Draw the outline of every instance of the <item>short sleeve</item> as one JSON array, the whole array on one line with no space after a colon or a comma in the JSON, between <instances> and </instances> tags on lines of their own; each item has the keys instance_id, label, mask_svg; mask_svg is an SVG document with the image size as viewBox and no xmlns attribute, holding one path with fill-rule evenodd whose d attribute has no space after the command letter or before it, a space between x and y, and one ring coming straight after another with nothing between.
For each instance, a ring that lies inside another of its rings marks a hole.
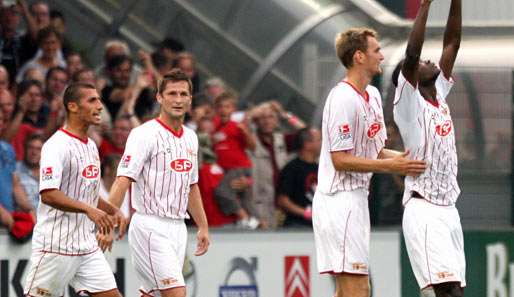
<instances>
[{"instance_id":1,"label":"short sleeve","mask_svg":"<svg viewBox=\"0 0 514 297\"><path fill-rule=\"evenodd\" d=\"M408 82L401 71L398 78L398 84L395 93L393 113L395 122L399 125L403 123L410 123L416 119L419 113L422 109L422 105L420 101L420 96L419 96L417 87L414 87L409 81Z\"/></svg>"},{"instance_id":2,"label":"short sleeve","mask_svg":"<svg viewBox=\"0 0 514 297\"><path fill-rule=\"evenodd\" d=\"M53 142L48 142L43 145L41 153L40 166L40 176L39 193L45 190L54 189L59 189L61 185L63 170L63 165L66 158L70 158L69 153L64 152L55 146Z\"/></svg>"},{"instance_id":3,"label":"short sleeve","mask_svg":"<svg viewBox=\"0 0 514 297\"><path fill-rule=\"evenodd\" d=\"M345 101L349 102L351 100L344 100L349 96L344 92L344 88L333 89L328 98L325 113L326 111L326 127L328 132L329 140L330 152L349 150L353 149L354 146L353 141L353 124L354 124L348 116L349 112L348 111L349 106L341 103Z\"/></svg>"},{"instance_id":4,"label":"short sleeve","mask_svg":"<svg viewBox=\"0 0 514 297\"><path fill-rule=\"evenodd\" d=\"M192 138L193 140L193 148L194 152L192 161L194 165L192 169L191 176L191 180L190 184L192 185L198 183L198 179L199 175L198 170L199 172L198 155L199 151L198 138L196 134L193 134Z\"/></svg>"},{"instance_id":5,"label":"short sleeve","mask_svg":"<svg viewBox=\"0 0 514 297\"><path fill-rule=\"evenodd\" d=\"M146 160L149 156L149 147L152 142L151 138L150 140L151 135L145 134L143 130L135 128L131 131L128 138L123 155L118 166L117 176L125 176L130 178L136 180L142 170Z\"/></svg>"},{"instance_id":6,"label":"short sleeve","mask_svg":"<svg viewBox=\"0 0 514 297\"><path fill-rule=\"evenodd\" d=\"M448 95L452 88L454 84L454 80L450 77L448 80L444 75L442 71L441 71L437 79L436 80L436 88L439 99L440 99L446 100L447 95Z\"/></svg>"}]
</instances>

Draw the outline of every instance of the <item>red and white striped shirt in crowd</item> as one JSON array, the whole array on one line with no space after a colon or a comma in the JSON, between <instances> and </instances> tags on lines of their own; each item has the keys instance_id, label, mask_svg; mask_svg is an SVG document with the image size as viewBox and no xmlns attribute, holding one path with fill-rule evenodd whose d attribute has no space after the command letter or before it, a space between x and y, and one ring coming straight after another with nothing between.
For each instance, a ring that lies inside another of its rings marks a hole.
<instances>
[{"instance_id":1,"label":"red and white striped shirt in crowd","mask_svg":"<svg viewBox=\"0 0 514 297\"><path fill-rule=\"evenodd\" d=\"M342 191L350 191L361 188L368 190L372 173L337 171L332 163L331 152L346 151L355 156L371 159L375 159L383 148L387 137L384 120L380 93L375 87L368 85L365 94L361 94L348 82L344 81L337 84L330 92L325 103L322 122L322 145L320 157L318 176L318 190L325 194L332 194Z\"/></svg>"},{"instance_id":2,"label":"red and white striped shirt in crowd","mask_svg":"<svg viewBox=\"0 0 514 297\"><path fill-rule=\"evenodd\" d=\"M140 213L175 219L181 219L188 218L187 208L190 186L198 182L198 163L197 159L198 147L198 141L196 133L183 125L179 132L174 131L159 119L154 119L132 130L128 138L124 153L119 165L117 175L128 177L136 181L132 198L133 208Z\"/></svg>"},{"instance_id":3,"label":"red and white striped shirt in crowd","mask_svg":"<svg viewBox=\"0 0 514 297\"><path fill-rule=\"evenodd\" d=\"M98 196L100 181L100 161L96 144L90 139L82 139L61 128L46 141L42 148L40 166L40 192L51 189L58 189L70 198L96 207L98 203ZM33 250L37 250L68 255L78 255L90 253L97 249L97 241L95 235L95 223L88 218L86 214L62 211L40 202L37 214L37 222L33 235Z\"/></svg>"},{"instance_id":4,"label":"red and white striped shirt in crowd","mask_svg":"<svg viewBox=\"0 0 514 297\"><path fill-rule=\"evenodd\" d=\"M417 192L429 202L439 205L454 205L460 193L460 189L457 180L457 167L458 163L455 142L454 128L446 98L453 85L453 81L446 79L441 71L436 81L437 97L437 104L426 101L417 88L411 85L400 72L394 103L394 119L400 131L406 149L410 150L410 158L417 160L423 160L427 162L427 168L424 173L416 177L409 176L405 178L405 190L403 198L404 205L412 196L412 192Z\"/></svg>"}]
</instances>

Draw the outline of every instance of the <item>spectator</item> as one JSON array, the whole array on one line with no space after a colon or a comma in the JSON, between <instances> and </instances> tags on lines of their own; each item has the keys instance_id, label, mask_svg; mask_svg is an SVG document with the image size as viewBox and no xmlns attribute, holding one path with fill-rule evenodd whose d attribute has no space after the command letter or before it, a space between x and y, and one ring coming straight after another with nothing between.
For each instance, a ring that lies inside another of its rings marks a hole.
<instances>
[{"instance_id":1,"label":"spectator","mask_svg":"<svg viewBox=\"0 0 514 297\"><path fill-rule=\"evenodd\" d=\"M218 77L215 77L208 79L205 84L203 91L204 95L211 101L209 102L213 102L215 98L224 92L228 91L227 90L225 83Z\"/></svg>"},{"instance_id":2,"label":"spectator","mask_svg":"<svg viewBox=\"0 0 514 297\"><path fill-rule=\"evenodd\" d=\"M177 55L173 66L181 69L188 77L192 81L193 85L193 94L197 94L199 90L200 82L196 67L196 60L192 53L186 52L182 52Z\"/></svg>"},{"instance_id":3,"label":"spectator","mask_svg":"<svg viewBox=\"0 0 514 297\"><path fill-rule=\"evenodd\" d=\"M17 75L16 80L18 82L22 81L25 72L31 68L36 68L43 74L44 78L50 68L58 66L66 68L66 63L62 57L61 48L61 39L62 37L59 32L52 27L47 27L42 29L38 32L37 39L38 46L41 50L41 54L37 55L22 66Z\"/></svg>"},{"instance_id":4,"label":"spectator","mask_svg":"<svg viewBox=\"0 0 514 297\"><path fill-rule=\"evenodd\" d=\"M224 171L216 162L216 156L212 150L208 133L198 133L200 162L199 177L198 185L201 195L204 208L208 222L210 227L220 227L232 224L238 219L235 215L225 215L221 210L215 198L215 191L221 182L224 176Z\"/></svg>"},{"instance_id":5,"label":"spectator","mask_svg":"<svg viewBox=\"0 0 514 297\"><path fill-rule=\"evenodd\" d=\"M99 196L103 199L108 199L110 190L113 183L116 177L117 169L119 163L121 158L121 155L115 153L105 156L101 164L101 173L102 175L100 185ZM133 212L131 206L131 189L125 193L126 195L120 208L121 211L126 218L130 221L131 216Z\"/></svg>"},{"instance_id":6,"label":"spectator","mask_svg":"<svg viewBox=\"0 0 514 297\"><path fill-rule=\"evenodd\" d=\"M156 45L157 46L156 53L159 53L163 55L170 61L174 61L179 53L185 50L185 48L181 41L168 37L163 40Z\"/></svg>"},{"instance_id":7,"label":"spectator","mask_svg":"<svg viewBox=\"0 0 514 297\"><path fill-rule=\"evenodd\" d=\"M9 90L5 89L0 89L0 112L2 112L6 123L9 123L12 119L14 113L15 107L15 99L11 92ZM0 138L3 138L3 135L0 135Z\"/></svg>"},{"instance_id":8,"label":"spectator","mask_svg":"<svg viewBox=\"0 0 514 297\"><path fill-rule=\"evenodd\" d=\"M17 30L21 20L19 7L15 5L11 5L11 6L0 8L0 28L1 32L0 41L0 63L4 66L8 73L10 78L14 78L22 64L20 53L22 47L21 36Z\"/></svg>"},{"instance_id":9,"label":"spectator","mask_svg":"<svg viewBox=\"0 0 514 297\"><path fill-rule=\"evenodd\" d=\"M39 175L40 169L39 164L41 156L41 150L45 140L42 135L37 133L29 136L26 139L24 147L24 156L23 160L16 163L16 173L25 192L34 209L37 209L39 202Z\"/></svg>"},{"instance_id":10,"label":"spectator","mask_svg":"<svg viewBox=\"0 0 514 297\"><path fill-rule=\"evenodd\" d=\"M285 111L279 103L275 101L271 101L260 105L252 111L252 117L257 127L257 138L255 150L250 153L253 166L252 169L252 174L254 178L253 193L253 205L257 212L257 217L269 227L276 227L277 223L277 213L275 205L276 197L276 191L280 171L286 163L288 159L288 152L293 151L293 145L294 133L286 134L280 130L279 116L287 120L287 123L294 129L300 129L305 127L305 124L298 118L290 113Z\"/></svg>"},{"instance_id":11,"label":"spectator","mask_svg":"<svg viewBox=\"0 0 514 297\"><path fill-rule=\"evenodd\" d=\"M312 227L312 202L317 184L317 177L318 167L317 160L320 154L321 142L321 134L319 130L311 128L304 128L299 130L296 136L296 148L299 149L298 156L287 164L280 173L277 196L277 205L282 208L286 216L284 223L285 227Z\"/></svg>"},{"instance_id":12,"label":"spectator","mask_svg":"<svg viewBox=\"0 0 514 297\"><path fill-rule=\"evenodd\" d=\"M11 142L15 149L17 160L22 160L24 155L24 146L25 138L29 135L36 132L45 132L50 115L48 106L43 104L42 85L37 81L24 81L18 85L18 103L14 113L3 134L4 139Z\"/></svg>"},{"instance_id":13,"label":"spectator","mask_svg":"<svg viewBox=\"0 0 514 297\"><path fill-rule=\"evenodd\" d=\"M8 143L0 139L0 223L8 228L12 233L16 222L15 220L17 216L15 211L19 210L26 213L31 213L34 217L35 215L34 209L28 199L20 183L19 179L15 174L15 155L12 146ZM2 132L5 126L5 121L3 113L0 113L0 133Z\"/></svg>"},{"instance_id":14,"label":"spectator","mask_svg":"<svg viewBox=\"0 0 514 297\"><path fill-rule=\"evenodd\" d=\"M118 117L114 122L113 127L109 137L103 137L100 142L99 149L99 154L102 161L106 156L113 154L117 154L121 155L123 154L128 136L132 128L133 128L130 121L130 118L126 116Z\"/></svg>"},{"instance_id":15,"label":"spectator","mask_svg":"<svg viewBox=\"0 0 514 297\"><path fill-rule=\"evenodd\" d=\"M54 27L61 35L63 37L62 42L62 54L66 57L68 56L72 49L70 41L66 38L66 24L64 16L61 11L56 10L52 9L50 12L50 26Z\"/></svg>"},{"instance_id":16,"label":"spectator","mask_svg":"<svg viewBox=\"0 0 514 297\"><path fill-rule=\"evenodd\" d=\"M47 3L43 1L35 1L27 8L26 2L24 1L20 1L21 7L27 22L27 32L21 37L20 66L37 56L38 48L39 44L38 40L38 36L41 30L48 27L50 24L50 16L49 7Z\"/></svg>"},{"instance_id":17,"label":"spectator","mask_svg":"<svg viewBox=\"0 0 514 297\"><path fill-rule=\"evenodd\" d=\"M111 76L110 70L108 66L113 58L117 56L125 56L130 57L131 54L130 49L127 43L120 40L114 39L106 42L104 48L104 60L102 64L95 69L98 81L102 86L107 85L112 85ZM129 82L134 82L141 71L137 66L135 67L131 67L131 70L129 74Z\"/></svg>"},{"instance_id":18,"label":"spectator","mask_svg":"<svg viewBox=\"0 0 514 297\"><path fill-rule=\"evenodd\" d=\"M69 76L71 77L77 72L83 69L85 67L84 66L82 62L82 58L80 54L76 52L68 52L65 57L66 57L67 71Z\"/></svg>"},{"instance_id":19,"label":"spectator","mask_svg":"<svg viewBox=\"0 0 514 297\"><path fill-rule=\"evenodd\" d=\"M23 80L21 81L28 81L33 80L37 81L41 83L41 85L44 85L45 81L45 78L42 73L38 68L34 67L30 68L28 68L25 72L23 76Z\"/></svg>"},{"instance_id":20,"label":"spectator","mask_svg":"<svg viewBox=\"0 0 514 297\"><path fill-rule=\"evenodd\" d=\"M115 119L124 101L128 98L128 94L130 83L130 76L132 72L133 60L129 57L125 55L119 55L113 57L109 60L107 65L108 81L110 82L102 91L101 96L112 118Z\"/></svg>"}]
</instances>

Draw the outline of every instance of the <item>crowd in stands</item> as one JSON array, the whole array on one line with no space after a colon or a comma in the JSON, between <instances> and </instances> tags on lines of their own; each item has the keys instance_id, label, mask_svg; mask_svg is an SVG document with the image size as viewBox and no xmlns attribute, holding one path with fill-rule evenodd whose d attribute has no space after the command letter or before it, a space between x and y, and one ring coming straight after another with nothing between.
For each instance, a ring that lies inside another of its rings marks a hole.
<instances>
[{"instance_id":1,"label":"crowd in stands","mask_svg":"<svg viewBox=\"0 0 514 297\"><path fill-rule=\"evenodd\" d=\"M250 229L270 229L284 226L311 227L311 203L317 182L317 160L321 144L320 131L307 125L299 118L282 107L278 100L270 100L244 110L239 109L241 98L225 84L222 78L214 77L201 81L195 63L195 58L180 41L170 38L163 40L151 54L140 49L135 56L125 41L116 38L105 43L102 65L85 65L82 56L67 39L66 23L63 14L42 1L27 2L18 0L16 4L1 0L0 18L0 221L18 241L30 238L31 227L37 219L37 209L39 201L38 185L40 172L39 163L41 148L45 140L64 124L65 114L62 98L66 86L71 82L86 82L96 86L103 102L102 124L90 130L90 137L97 144L102 163L102 181L100 195L106 197L116 175L116 169L131 129L155 117L159 107L155 99L156 85L160 78L173 68L180 68L192 80L194 88L193 104L185 124L197 131L200 144L199 185L210 226ZM131 212L129 193L122 210L128 217Z\"/></svg>"}]
</instances>

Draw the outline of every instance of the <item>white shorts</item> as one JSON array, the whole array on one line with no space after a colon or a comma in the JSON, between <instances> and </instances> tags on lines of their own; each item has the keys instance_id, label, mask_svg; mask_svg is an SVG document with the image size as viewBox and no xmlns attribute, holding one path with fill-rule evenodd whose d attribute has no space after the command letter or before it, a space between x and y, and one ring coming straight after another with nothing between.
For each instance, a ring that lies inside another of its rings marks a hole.
<instances>
[{"instance_id":1,"label":"white shorts","mask_svg":"<svg viewBox=\"0 0 514 297\"><path fill-rule=\"evenodd\" d=\"M109 291L117 288L112 270L101 251L98 249L90 254L75 256L63 255L41 251L34 251L31 256L31 266L26 279L26 283L24 293L28 296L59 297L64 295L66 288L70 285L74 288L76 292L83 292L96 293Z\"/></svg>"},{"instance_id":2,"label":"white shorts","mask_svg":"<svg viewBox=\"0 0 514 297\"><path fill-rule=\"evenodd\" d=\"M416 199L412 198L406 205L402 224L406 247L414 274L421 289L428 287L434 284L449 282L460 282L462 288L466 286L465 275L465 261L463 237L459 214L455 206L439 206L431 203L423 199Z\"/></svg>"},{"instance_id":3,"label":"white shorts","mask_svg":"<svg viewBox=\"0 0 514 297\"><path fill-rule=\"evenodd\" d=\"M321 273L347 273L367 275L369 262L370 222L368 204L368 191L361 189L348 192L339 192L333 195L326 195L316 191L313 202L313 225L316 247L318 270Z\"/></svg>"},{"instance_id":4,"label":"white shorts","mask_svg":"<svg viewBox=\"0 0 514 297\"><path fill-rule=\"evenodd\" d=\"M149 296L160 296L160 290L180 287L184 287L185 283L182 271L185 255L187 240L187 233L186 226L183 220L175 220L156 216L140 214L136 212L132 217L129 230L129 243L132 254L132 260L137 274L142 284L142 291Z\"/></svg>"}]
</instances>

